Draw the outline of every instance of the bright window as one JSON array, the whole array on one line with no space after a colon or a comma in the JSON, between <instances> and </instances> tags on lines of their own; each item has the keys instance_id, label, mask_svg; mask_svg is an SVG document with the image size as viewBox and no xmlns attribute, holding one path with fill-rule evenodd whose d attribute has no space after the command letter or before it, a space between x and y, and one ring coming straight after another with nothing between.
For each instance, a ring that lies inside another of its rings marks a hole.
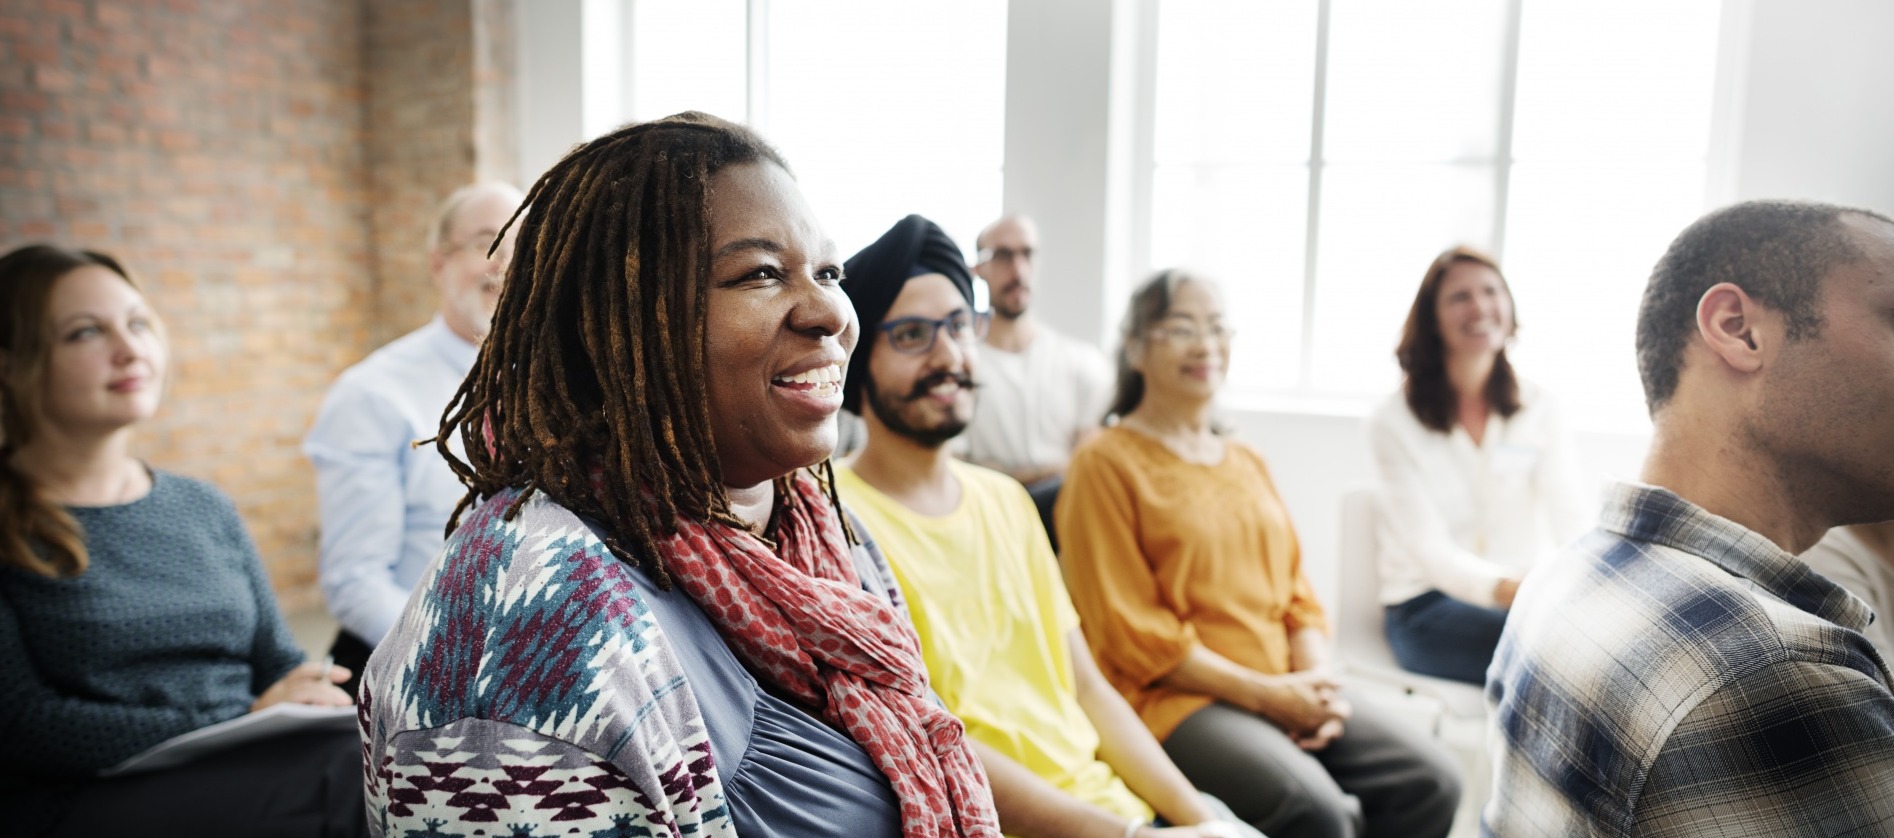
<instances>
[{"instance_id":1,"label":"bright window","mask_svg":"<svg viewBox=\"0 0 1894 838\"><path fill-rule=\"evenodd\" d=\"M1159 0L1148 242L1151 266L1191 265L1219 280L1240 324L1231 372L1236 389L1250 393L1369 399L1394 391L1400 376L1391 354L1421 273L1436 253L1460 243L1495 251L1513 286L1522 326L1514 354L1521 373L1556 391L1576 421L1592 427L1635 427L1644 420L1630 337L1643 281L1668 240L1703 209L1720 2L1689 0L1654 5L1626 0L1279 0Z\"/></svg>"},{"instance_id":2,"label":"bright window","mask_svg":"<svg viewBox=\"0 0 1894 838\"><path fill-rule=\"evenodd\" d=\"M848 0L782 0L766 4L738 0L634 0L630 4L629 119L651 119L693 108L755 126L784 154L808 199L844 258L869 243L907 213L920 213L939 223L971 254L978 229L1001 213L1006 12L1006 0L865 3Z\"/></svg>"}]
</instances>

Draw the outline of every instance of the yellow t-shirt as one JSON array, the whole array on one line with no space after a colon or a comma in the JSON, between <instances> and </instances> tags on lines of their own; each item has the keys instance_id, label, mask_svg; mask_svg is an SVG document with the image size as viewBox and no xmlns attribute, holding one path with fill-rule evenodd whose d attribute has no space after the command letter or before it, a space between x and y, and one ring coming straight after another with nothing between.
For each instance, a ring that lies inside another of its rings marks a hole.
<instances>
[{"instance_id":1,"label":"yellow t-shirt","mask_svg":"<svg viewBox=\"0 0 1894 838\"><path fill-rule=\"evenodd\" d=\"M918 515L872 487L847 467L836 469L841 499L858 516L891 565L911 611L933 687L950 711L962 719L969 734L1066 792L1121 816L1149 819L1153 813L1097 755L1100 737L1078 702L1067 636L1080 625L1032 500L1019 483L997 472L955 461L949 466L964 490L957 510L943 517Z\"/></svg>"}]
</instances>

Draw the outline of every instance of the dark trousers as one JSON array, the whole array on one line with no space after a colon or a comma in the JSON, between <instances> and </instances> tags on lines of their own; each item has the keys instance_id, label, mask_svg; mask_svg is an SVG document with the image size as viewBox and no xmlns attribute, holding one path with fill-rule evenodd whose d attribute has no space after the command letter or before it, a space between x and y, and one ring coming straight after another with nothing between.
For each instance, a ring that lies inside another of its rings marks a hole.
<instances>
[{"instance_id":1,"label":"dark trousers","mask_svg":"<svg viewBox=\"0 0 1894 838\"><path fill-rule=\"evenodd\" d=\"M345 630L341 630L332 644L329 654L333 657L334 664L349 669L351 674L349 680L339 686L353 698L359 698L359 691L363 669L373 651L373 647L357 636Z\"/></svg>"},{"instance_id":2,"label":"dark trousers","mask_svg":"<svg viewBox=\"0 0 1894 838\"><path fill-rule=\"evenodd\" d=\"M1506 611L1476 606L1450 597L1438 591L1430 591L1405 602L1386 608L1384 620L1386 634L1397 662L1407 671L1482 686L1506 619Z\"/></svg>"},{"instance_id":3,"label":"dark trousers","mask_svg":"<svg viewBox=\"0 0 1894 838\"><path fill-rule=\"evenodd\" d=\"M1189 716L1162 744L1166 752L1195 787L1224 801L1239 818L1274 838L1440 838L1450 831L1460 794L1460 779L1453 757L1423 733L1389 718L1378 708L1357 705L1341 737L1320 751L1304 752L1272 722L1227 704L1215 703Z\"/></svg>"},{"instance_id":4,"label":"dark trousers","mask_svg":"<svg viewBox=\"0 0 1894 838\"><path fill-rule=\"evenodd\" d=\"M1055 555L1059 552L1059 544L1054 521L1054 508L1063 483L1063 475L1057 475L1027 486L1028 492L1040 517Z\"/></svg>"},{"instance_id":5,"label":"dark trousers","mask_svg":"<svg viewBox=\"0 0 1894 838\"><path fill-rule=\"evenodd\" d=\"M6 796L7 825L0 830L10 835L85 838L114 835L267 838L350 838L367 835L361 740L353 731L289 734L244 744L182 766L145 773L65 783L42 783Z\"/></svg>"}]
</instances>

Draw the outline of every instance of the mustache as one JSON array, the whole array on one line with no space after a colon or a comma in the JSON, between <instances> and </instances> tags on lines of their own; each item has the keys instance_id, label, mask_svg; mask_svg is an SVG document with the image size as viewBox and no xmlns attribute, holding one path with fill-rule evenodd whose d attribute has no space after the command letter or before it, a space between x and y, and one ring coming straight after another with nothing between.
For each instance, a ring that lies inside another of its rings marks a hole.
<instances>
[{"instance_id":1,"label":"mustache","mask_svg":"<svg viewBox=\"0 0 1894 838\"><path fill-rule=\"evenodd\" d=\"M962 388L970 391L977 390L980 385L969 375L963 372L941 371L919 379L904 400L911 401L919 399L927 395L933 388L950 381L956 383Z\"/></svg>"}]
</instances>

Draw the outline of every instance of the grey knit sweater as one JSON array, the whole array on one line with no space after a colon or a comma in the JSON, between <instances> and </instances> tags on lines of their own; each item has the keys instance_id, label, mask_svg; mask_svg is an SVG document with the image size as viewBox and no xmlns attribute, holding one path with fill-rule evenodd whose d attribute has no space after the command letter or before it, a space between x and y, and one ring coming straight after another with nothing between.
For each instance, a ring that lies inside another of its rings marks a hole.
<instances>
[{"instance_id":1,"label":"grey knit sweater","mask_svg":"<svg viewBox=\"0 0 1894 838\"><path fill-rule=\"evenodd\" d=\"M0 784L83 776L112 765L167 738L246 713L255 696L300 663L302 656L287 628L250 539L230 500L202 481L154 470L154 485L147 497L119 506L70 508L84 531L91 565L77 578L49 579L0 566Z\"/></svg>"}]
</instances>

